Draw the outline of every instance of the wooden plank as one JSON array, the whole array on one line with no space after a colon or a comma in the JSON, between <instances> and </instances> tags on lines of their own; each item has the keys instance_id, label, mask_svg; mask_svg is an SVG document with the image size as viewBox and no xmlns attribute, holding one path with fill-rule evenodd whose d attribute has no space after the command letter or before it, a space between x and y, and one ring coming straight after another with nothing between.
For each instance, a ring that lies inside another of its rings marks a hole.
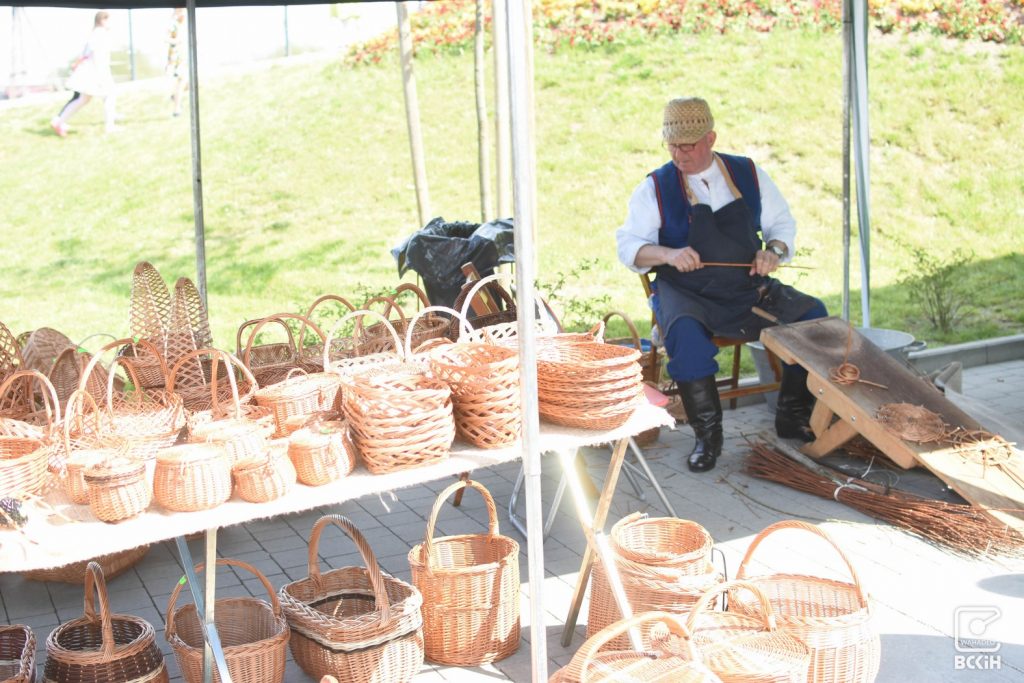
<instances>
[{"instance_id":1,"label":"wooden plank","mask_svg":"<svg viewBox=\"0 0 1024 683\"><path fill-rule=\"evenodd\" d=\"M941 443L921 444L904 440L875 419L879 406L891 403L906 403L921 406L939 415L947 425L972 430L982 428L976 419L950 401L936 388L854 330L843 319L824 318L765 329L761 336L762 343L786 363L798 363L808 370L808 387L819 401L827 405L847 427L832 433L834 425L819 435L816 454L838 441L847 428L860 434L901 466L907 468L920 464L928 468L961 496L999 521L1024 532L1024 488L1002 469L966 461L950 445ZM857 366L863 379L884 384L885 388L864 384L838 385L829 380L829 370L840 365L844 360ZM819 416L817 424L821 429L823 418Z\"/></svg>"}]
</instances>

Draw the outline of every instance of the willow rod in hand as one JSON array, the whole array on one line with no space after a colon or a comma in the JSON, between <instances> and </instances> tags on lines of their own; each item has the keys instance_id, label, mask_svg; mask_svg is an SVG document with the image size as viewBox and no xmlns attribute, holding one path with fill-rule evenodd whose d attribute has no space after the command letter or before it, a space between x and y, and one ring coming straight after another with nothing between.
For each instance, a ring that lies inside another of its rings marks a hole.
<instances>
[{"instance_id":1,"label":"willow rod in hand","mask_svg":"<svg viewBox=\"0 0 1024 683\"><path fill-rule=\"evenodd\" d=\"M754 263L741 263L719 262L702 262L702 266L730 267L745 268L749 268L753 267ZM814 267L800 266L788 264L780 264L779 268L787 268L807 270L814 270Z\"/></svg>"}]
</instances>

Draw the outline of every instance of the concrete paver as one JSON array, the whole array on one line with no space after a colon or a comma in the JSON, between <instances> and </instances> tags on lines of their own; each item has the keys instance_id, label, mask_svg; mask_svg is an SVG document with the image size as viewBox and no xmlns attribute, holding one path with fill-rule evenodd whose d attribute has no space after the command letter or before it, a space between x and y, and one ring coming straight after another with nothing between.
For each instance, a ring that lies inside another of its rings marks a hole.
<instances>
[{"instance_id":1,"label":"concrete paver","mask_svg":"<svg viewBox=\"0 0 1024 683\"><path fill-rule=\"evenodd\" d=\"M1024 561L1004 558L965 558L901 532L842 505L753 478L742 472L747 441L771 426L772 415L763 404L726 412L726 448L717 468L704 476L687 472L683 458L693 441L688 427L662 431L657 441L643 450L679 516L702 523L716 542L716 560L732 577L752 538L775 520L794 518L819 523L839 542L871 596L874 619L883 640L881 682L1007 681L1024 679ZM221 556L245 560L266 573L274 588L307 576L307 546L311 526L322 513L345 514L365 533L383 568L408 581L407 551L422 539L435 498L451 481L431 481L395 492L394 496L372 496L297 515L256 521L219 531L217 548ZM560 646L562 627L585 546L573 503L568 494L561 504L545 547L544 597L549 669L565 665L584 638L588 602L584 603L571 647ZM183 680L163 635L164 615L171 592L182 573L174 543L157 543L140 563L108 584L113 611L136 614L153 622L173 681ZM519 466L509 463L476 473L496 499L502 531L520 541L523 639L520 649L506 660L484 667L464 669L426 664L415 683L530 679L529 589L524 539L512 528L505 509ZM31 581L9 574L0 576L0 618L10 623L26 623L36 631L42 665L47 634L61 621L82 615L82 587ZM823 542L790 532L774 536L759 547L752 573L788 571L848 579L848 572L839 556ZM996 408L1009 422L1024 424L1024 359L966 369L963 379L964 394ZM998 643L999 670L958 670L955 647L952 635L976 612L1000 610L984 636ZM485 506L477 494L468 491L460 508L443 507L435 535L481 532L486 522ZM338 530L327 530L320 541L321 570L363 564L351 541ZM651 489L641 502L623 477L608 522L639 509L655 516L667 514ZM243 571L218 571L218 597L247 596L266 597L262 584ZM556 458L544 458L544 508L547 515L560 473ZM585 454L587 471L599 485L606 471L608 449L590 449ZM287 683L312 681L289 658ZM201 557L201 540L189 542L195 557ZM183 593L177 604L190 600Z\"/></svg>"}]
</instances>

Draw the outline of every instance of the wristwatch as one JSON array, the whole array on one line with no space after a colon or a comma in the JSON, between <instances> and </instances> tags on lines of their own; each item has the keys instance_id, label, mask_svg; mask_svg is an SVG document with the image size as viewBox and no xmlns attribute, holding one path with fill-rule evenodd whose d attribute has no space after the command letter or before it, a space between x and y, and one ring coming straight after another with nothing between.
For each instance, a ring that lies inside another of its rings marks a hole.
<instances>
[{"instance_id":1,"label":"wristwatch","mask_svg":"<svg viewBox=\"0 0 1024 683\"><path fill-rule=\"evenodd\" d=\"M772 244L767 247L767 250L775 254L780 260L784 258L786 254L786 250L776 244Z\"/></svg>"}]
</instances>

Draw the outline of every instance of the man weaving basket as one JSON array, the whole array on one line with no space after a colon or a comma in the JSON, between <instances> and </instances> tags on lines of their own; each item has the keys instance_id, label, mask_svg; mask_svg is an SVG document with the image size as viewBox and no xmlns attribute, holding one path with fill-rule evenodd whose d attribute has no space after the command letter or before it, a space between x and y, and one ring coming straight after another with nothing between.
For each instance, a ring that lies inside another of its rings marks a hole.
<instances>
[{"instance_id":1,"label":"man weaving basket","mask_svg":"<svg viewBox=\"0 0 1024 683\"><path fill-rule=\"evenodd\" d=\"M708 102L698 98L671 99L664 110L663 139L672 160L648 175L635 189L629 201L627 218L616 234L619 259L637 273L656 271L652 304L668 357L667 372L676 383L696 441L686 463L692 472L712 470L722 450L722 412L715 376L719 368L712 335L748 341L757 339L762 328L771 323L751 311L756 306L784 323L827 316L822 302L768 276L792 258L796 225L784 198L767 174L749 158L713 152L717 136ZM798 365L784 365L775 424L779 437L812 440L809 422L813 399L806 387L806 371Z\"/></svg>"}]
</instances>

